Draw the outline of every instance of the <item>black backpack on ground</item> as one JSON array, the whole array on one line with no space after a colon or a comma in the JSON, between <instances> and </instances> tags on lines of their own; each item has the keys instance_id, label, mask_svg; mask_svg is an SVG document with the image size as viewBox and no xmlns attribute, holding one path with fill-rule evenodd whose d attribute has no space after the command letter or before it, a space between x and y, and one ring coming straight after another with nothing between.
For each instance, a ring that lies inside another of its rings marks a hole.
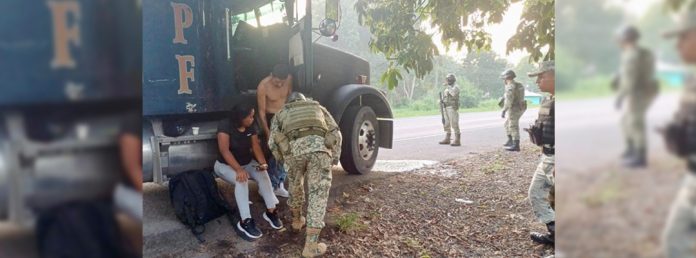
<instances>
[{"instance_id":1,"label":"black backpack on ground","mask_svg":"<svg viewBox=\"0 0 696 258\"><path fill-rule=\"evenodd\" d=\"M177 217L182 223L188 226L193 234L201 243L205 242L200 235L206 230L204 224L223 215L227 215L232 224L234 220L233 215L233 210L230 206L224 199L218 189L217 184L211 171L205 170L191 170L175 175L169 182L169 192L171 202Z\"/></svg>"},{"instance_id":2,"label":"black backpack on ground","mask_svg":"<svg viewBox=\"0 0 696 258\"><path fill-rule=\"evenodd\" d=\"M107 258L136 257L135 253L131 252L128 243L122 234L116 220L113 206L108 201L78 201L57 206L39 214L36 229L38 249L41 257L61 258L76 257L103 257Z\"/></svg>"}]
</instances>

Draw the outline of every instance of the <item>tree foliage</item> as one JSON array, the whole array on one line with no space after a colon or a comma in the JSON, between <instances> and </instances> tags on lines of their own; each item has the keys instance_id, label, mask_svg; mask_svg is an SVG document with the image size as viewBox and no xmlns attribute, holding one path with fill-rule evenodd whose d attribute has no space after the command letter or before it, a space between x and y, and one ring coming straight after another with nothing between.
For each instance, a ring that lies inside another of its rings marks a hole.
<instances>
[{"instance_id":1,"label":"tree foliage","mask_svg":"<svg viewBox=\"0 0 696 258\"><path fill-rule=\"evenodd\" d=\"M434 31L428 31L428 26L437 30L441 36L442 45L453 46L460 50L464 48L470 52L491 50L491 35L484 30L490 25L500 23L511 4L522 0L403 0L399 1L383 0L358 0L353 7L358 14L359 23L368 27L372 35L369 44L371 51L382 54L388 61L388 67L380 79L392 89L397 86L398 81L402 79L401 68L408 73L414 73L418 78L422 78L433 69L433 59L439 53L433 40ZM522 20L517 29L517 34L508 41L508 51L527 50L531 55L530 61L538 61L542 59L553 59L555 29L554 0L526 0Z\"/></svg>"},{"instance_id":2,"label":"tree foliage","mask_svg":"<svg viewBox=\"0 0 696 258\"><path fill-rule=\"evenodd\" d=\"M696 9L696 0L665 0L665 4L668 9L672 11L676 11L680 10L686 6L689 6L685 8Z\"/></svg>"}]
</instances>

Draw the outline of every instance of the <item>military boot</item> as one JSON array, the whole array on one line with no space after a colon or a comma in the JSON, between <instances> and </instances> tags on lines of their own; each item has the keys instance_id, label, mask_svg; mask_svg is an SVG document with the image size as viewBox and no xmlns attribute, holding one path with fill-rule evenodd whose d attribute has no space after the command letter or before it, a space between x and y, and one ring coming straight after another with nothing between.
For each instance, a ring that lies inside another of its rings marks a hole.
<instances>
[{"instance_id":1,"label":"military boot","mask_svg":"<svg viewBox=\"0 0 696 258\"><path fill-rule=\"evenodd\" d=\"M535 242L541 244L550 245L554 245L555 241L554 239L555 233L555 223L554 221L547 223L547 230L550 232L546 234L535 232L530 233L530 238Z\"/></svg>"},{"instance_id":2,"label":"military boot","mask_svg":"<svg viewBox=\"0 0 696 258\"><path fill-rule=\"evenodd\" d=\"M299 232L304 226L306 222L305 218L302 214L301 210L299 210L291 209L291 217L292 215L291 222L291 228L295 231Z\"/></svg>"},{"instance_id":3,"label":"military boot","mask_svg":"<svg viewBox=\"0 0 696 258\"><path fill-rule=\"evenodd\" d=\"M623 164L625 167L632 168L642 168L647 166L646 154L646 150L635 150L632 154L623 160Z\"/></svg>"},{"instance_id":4,"label":"military boot","mask_svg":"<svg viewBox=\"0 0 696 258\"><path fill-rule=\"evenodd\" d=\"M507 147L505 147L505 150L510 151L520 151L520 145L519 147L520 141L518 140L513 140L513 144L511 146Z\"/></svg>"},{"instance_id":5,"label":"military boot","mask_svg":"<svg viewBox=\"0 0 696 258\"><path fill-rule=\"evenodd\" d=\"M458 146L462 145L460 143L460 135L462 134L458 133L456 135L455 133L455 138L453 142L452 141L451 146Z\"/></svg>"},{"instance_id":6,"label":"military boot","mask_svg":"<svg viewBox=\"0 0 696 258\"><path fill-rule=\"evenodd\" d=\"M627 140L626 145L626 149L623 153L621 157L623 158L621 159L626 159L634 155L634 148L632 142L629 140Z\"/></svg>"},{"instance_id":7,"label":"military boot","mask_svg":"<svg viewBox=\"0 0 696 258\"><path fill-rule=\"evenodd\" d=\"M447 133L445 139L444 139L438 143L444 145L450 144L451 140L450 141L451 137L451 133Z\"/></svg>"},{"instance_id":8,"label":"military boot","mask_svg":"<svg viewBox=\"0 0 696 258\"><path fill-rule=\"evenodd\" d=\"M310 228L308 227L306 231L306 239L304 248L302 252L302 257L314 257L322 255L327 251L327 245L323 243L319 243L318 241L321 230L320 228Z\"/></svg>"},{"instance_id":9,"label":"military boot","mask_svg":"<svg viewBox=\"0 0 696 258\"><path fill-rule=\"evenodd\" d=\"M502 146L504 147L508 147L512 146L513 142L512 137L511 135L506 136L508 137L508 141Z\"/></svg>"}]
</instances>

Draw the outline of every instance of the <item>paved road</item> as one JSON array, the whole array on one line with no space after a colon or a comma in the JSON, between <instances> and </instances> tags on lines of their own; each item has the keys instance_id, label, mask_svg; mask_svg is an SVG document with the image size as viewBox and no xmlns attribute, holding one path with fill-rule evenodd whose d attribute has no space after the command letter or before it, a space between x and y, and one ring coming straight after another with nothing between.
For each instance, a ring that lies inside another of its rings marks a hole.
<instances>
[{"instance_id":1,"label":"paved road","mask_svg":"<svg viewBox=\"0 0 696 258\"><path fill-rule=\"evenodd\" d=\"M575 171L583 171L589 168L599 167L609 164L619 162L619 158L624 148L624 142L620 126L621 113L614 109L614 98L601 98L592 100L570 101L558 101L557 108L556 147L557 151L556 160L558 171L564 171L568 169ZM672 93L657 97L647 114L649 145L649 159L658 160L672 158L665 152L664 143L661 136L657 133L656 128L665 125L671 118L678 106L678 94Z\"/></svg>"},{"instance_id":2,"label":"paved road","mask_svg":"<svg viewBox=\"0 0 696 258\"><path fill-rule=\"evenodd\" d=\"M504 120L500 116L500 112L467 113L460 114L460 129L462 133L462 147L454 147L437 144L445 137L440 116L433 116L398 119L394 120L394 143L392 149L380 149L378 160L428 160L443 161L460 157L469 153L500 149L507 139L504 128ZM520 127L525 128L534 121L539 109L531 109L526 111L520 121ZM527 133L521 130L522 141L528 140Z\"/></svg>"}]
</instances>

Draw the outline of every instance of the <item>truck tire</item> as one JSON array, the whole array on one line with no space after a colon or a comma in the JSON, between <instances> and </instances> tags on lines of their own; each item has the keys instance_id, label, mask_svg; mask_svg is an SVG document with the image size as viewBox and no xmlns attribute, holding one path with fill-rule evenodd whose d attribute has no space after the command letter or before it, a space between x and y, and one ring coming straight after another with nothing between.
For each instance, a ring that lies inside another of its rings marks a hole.
<instances>
[{"instance_id":1,"label":"truck tire","mask_svg":"<svg viewBox=\"0 0 696 258\"><path fill-rule=\"evenodd\" d=\"M374 165L379 151L379 143L378 139L379 135L379 129L376 115L372 108L368 106L351 106L346 110L340 123L340 128L343 136L341 162L342 167L350 174L365 174L370 172Z\"/></svg>"}]
</instances>

